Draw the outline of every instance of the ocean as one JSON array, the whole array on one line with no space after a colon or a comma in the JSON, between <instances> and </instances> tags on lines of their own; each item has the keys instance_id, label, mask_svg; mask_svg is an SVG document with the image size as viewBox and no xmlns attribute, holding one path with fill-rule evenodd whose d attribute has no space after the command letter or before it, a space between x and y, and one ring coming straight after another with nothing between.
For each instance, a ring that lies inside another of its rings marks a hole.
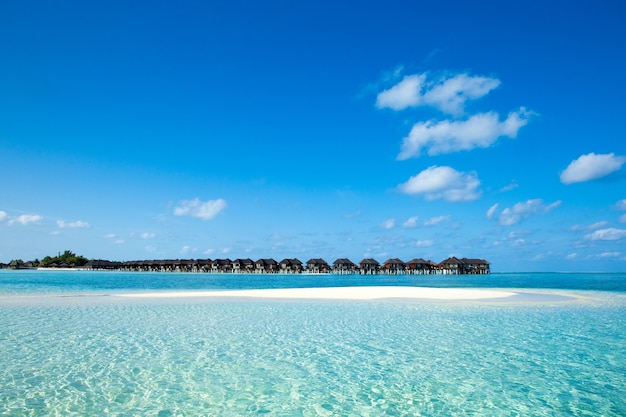
<instances>
[{"instance_id":1,"label":"ocean","mask_svg":"<svg viewBox=\"0 0 626 417\"><path fill-rule=\"evenodd\" d=\"M77 415L210 416L618 416L626 416L626 274L493 274L485 276L230 275L67 271L0 271L0 415L19 416ZM266 300L184 298L170 299L123 299L115 293L162 291L355 286L359 285L521 289L576 296L568 301L511 302Z\"/></svg>"}]
</instances>

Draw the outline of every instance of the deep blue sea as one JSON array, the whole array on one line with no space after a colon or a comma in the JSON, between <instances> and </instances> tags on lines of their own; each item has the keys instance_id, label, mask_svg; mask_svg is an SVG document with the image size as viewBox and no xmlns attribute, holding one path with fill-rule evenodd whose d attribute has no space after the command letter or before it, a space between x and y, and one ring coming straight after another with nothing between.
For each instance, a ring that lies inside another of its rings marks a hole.
<instances>
[{"instance_id":1,"label":"deep blue sea","mask_svg":"<svg viewBox=\"0 0 626 417\"><path fill-rule=\"evenodd\" d=\"M207 274L0 270L0 415L17 416L77 415L208 416L276 415L283 416L626 416L626 274L496 274L481 276L211 275ZM124 299L113 295L126 292L351 286L398 285L524 289L548 293L569 294L575 298L564 301L524 302L430 302L203 299Z\"/></svg>"}]
</instances>

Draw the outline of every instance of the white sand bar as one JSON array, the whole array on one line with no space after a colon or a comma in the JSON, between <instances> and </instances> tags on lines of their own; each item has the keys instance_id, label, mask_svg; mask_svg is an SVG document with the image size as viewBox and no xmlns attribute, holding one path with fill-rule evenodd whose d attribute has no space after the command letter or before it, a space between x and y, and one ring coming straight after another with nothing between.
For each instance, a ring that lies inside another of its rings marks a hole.
<instances>
[{"instance_id":1,"label":"white sand bar","mask_svg":"<svg viewBox=\"0 0 626 417\"><path fill-rule=\"evenodd\" d=\"M193 297L243 297L281 299L317 299L340 300L370 300L393 299L425 299L448 300L473 300L506 298L518 295L517 293L505 291L484 289L435 288L419 287L375 286L365 287L341 287L319 288L271 289L247 290L200 291L182 291L160 292L115 294L120 297L137 298L170 298Z\"/></svg>"}]
</instances>

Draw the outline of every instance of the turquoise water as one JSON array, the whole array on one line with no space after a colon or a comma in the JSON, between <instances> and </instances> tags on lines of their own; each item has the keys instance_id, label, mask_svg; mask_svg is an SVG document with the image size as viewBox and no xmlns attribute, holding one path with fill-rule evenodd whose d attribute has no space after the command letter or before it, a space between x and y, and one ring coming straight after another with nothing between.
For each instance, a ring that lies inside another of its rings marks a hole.
<instances>
[{"instance_id":1,"label":"turquoise water","mask_svg":"<svg viewBox=\"0 0 626 417\"><path fill-rule=\"evenodd\" d=\"M531 288L613 291L626 292L626 273L585 273L581 274L563 273L507 273L484 275L463 275L455 276L433 275L414 276L406 275L374 275L370 276L321 274L317 275L296 274L292 275L177 273L150 273L98 271L94 272L80 271L72 271L0 270L0 294L51 293L84 292L83 293L122 291L151 290L181 290L196 289L200 290L280 288L350 286L404 285L432 287Z\"/></svg>"},{"instance_id":2,"label":"turquoise water","mask_svg":"<svg viewBox=\"0 0 626 417\"><path fill-rule=\"evenodd\" d=\"M142 300L93 295L155 288L157 281L171 279L164 276L57 272L53 275L0 271L0 353L0 415L74 415L235 416L258 415L301 416L414 416L418 415L463 416L626 416L626 293L614 283L622 283L626 275L614 274L607 278L556 274L503 279L499 287L520 288L518 282L529 279L542 282L546 288L574 287L567 291L580 297L576 301L516 304L428 302L250 301L195 299ZM240 276L225 284L226 277L206 277L213 285L179 273L176 279L195 280L196 286L177 284L173 289L212 289L245 287ZM334 277L261 277L247 287L266 288L302 280L342 280ZM583 291L584 280L607 283L609 290ZM391 286L398 281L386 277L381 279Z\"/></svg>"}]
</instances>

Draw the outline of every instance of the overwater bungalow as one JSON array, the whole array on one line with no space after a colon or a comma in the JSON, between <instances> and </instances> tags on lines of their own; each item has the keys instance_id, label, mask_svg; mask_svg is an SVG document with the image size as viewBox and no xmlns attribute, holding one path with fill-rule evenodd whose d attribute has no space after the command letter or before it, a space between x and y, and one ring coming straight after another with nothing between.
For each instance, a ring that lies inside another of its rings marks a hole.
<instances>
[{"instance_id":1,"label":"overwater bungalow","mask_svg":"<svg viewBox=\"0 0 626 417\"><path fill-rule=\"evenodd\" d=\"M362 259L357 265L347 258L339 258L334 261L332 267L322 258L313 258L308 260L304 266L302 262L296 258L285 258L279 263L271 258L265 258L254 261L248 258L239 258L232 261L228 259L196 259L138 260L122 262L114 262L99 260L92 260L84 267L88 269L115 269L127 271L148 272L194 272L217 273L279 273L292 274L305 272L312 273L354 274L369 275L382 273L394 275L399 274L419 275L432 274L455 275L467 274L476 275L490 274L490 263L484 259L474 258L459 258L452 256L438 263L420 258L415 258L405 263L400 258L389 258L381 265L376 259L370 258ZM62 263L49 265L49 268L73 267Z\"/></svg>"},{"instance_id":2,"label":"overwater bungalow","mask_svg":"<svg viewBox=\"0 0 626 417\"><path fill-rule=\"evenodd\" d=\"M224 258L226 259L216 259L212 261L211 266L211 272L214 273L228 273L232 272L232 261L228 258Z\"/></svg>"},{"instance_id":3,"label":"overwater bungalow","mask_svg":"<svg viewBox=\"0 0 626 417\"><path fill-rule=\"evenodd\" d=\"M463 267L463 274L477 274L481 275L490 273L490 263L485 260L481 259L474 259L462 258L461 260Z\"/></svg>"},{"instance_id":4,"label":"overwater bungalow","mask_svg":"<svg viewBox=\"0 0 626 417\"><path fill-rule=\"evenodd\" d=\"M453 275L462 274L490 274L490 263L482 259L473 259L463 258L459 259L453 256L442 261L438 266L440 273Z\"/></svg>"},{"instance_id":5,"label":"overwater bungalow","mask_svg":"<svg viewBox=\"0 0 626 417\"><path fill-rule=\"evenodd\" d=\"M255 265L254 261L248 258L243 258L245 259L235 259L232 263L232 272L235 273L249 273L254 271Z\"/></svg>"},{"instance_id":6,"label":"overwater bungalow","mask_svg":"<svg viewBox=\"0 0 626 417\"><path fill-rule=\"evenodd\" d=\"M312 258L306 262L306 271L310 273L330 273L331 269L328 263L324 259L320 258Z\"/></svg>"},{"instance_id":7,"label":"overwater bungalow","mask_svg":"<svg viewBox=\"0 0 626 417\"><path fill-rule=\"evenodd\" d=\"M361 275L370 275L379 273L380 266L379 262L372 258L365 258L359 262L359 271Z\"/></svg>"},{"instance_id":8,"label":"overwater bungalow","mask_svg":"<svg viewBox=\"0 0 626 417\"><path fill-rule=\"evenodd\" d=\"M115 269L119 266L115 263L107 260L92 260L86 263L84 267L84 268L90 270L110 270Z\"/></svg>"},{"instance_id":9,"label":"overwater bungalow","mask_svg":"<svg viewBox=\"0 0 626 417\"><path fill-rule=\"evenodd\" d=\"M262 259L256 260L254 272L257 273L276 273L278 270L278 263L274 259L270 258L266 258Z\"/></svg>"},{"instance_id":10,"label":"overwater bungalow","mask_svg":"<svg viewBox=\"0 0 626 417\"><path fill-rule=\"evenodd\" d=\"M336 274L352 274L356 273L358 269L357 265L347 258L339 258L334 261L332 268L332 272Z\"/></svg>"},{"instance_id":11,"label":"overwater bungalow","mask_svg":"<svg viewBox=\"0 0 626 417\"><path fill-rule=\"evenodd\" d=\"M279 272L286 274L297 273L301 273L303 268L303 263L299 259L295 258L287 258L280 261L279 266Z\"/></svg>"},{"instance_id":12,"label":"overwater bungalow","mask_svg":"<svg viewBox=\"0 0 626 417\"><path fill-rule=\"evenodd\" d=\"M406 263L406 270L407 274L418 275L431 274L435 268L433 262L425 260L421 258L414 258Z\"/></svg>"},{"instance_id":13,"label":"overwater bungalow","mask_svg":"<svg viewBox=\"0 0 626 417\"><path fill-rule=\"evenodd\" d=\"M440 273L448 275L457 275L463 273L462 262L456 257L452 256L440 262L438 266Z\"/></svg>"},{"instance_id":14,"label":"overwater bungalow","mask_svg":"<svg viewBox=\"0 0 626 417\"><path fill-rule=\"evenodd\" d=\"M193 259L181 259L176 266L175 272L197 272L197 264L195 260Z\"/></svg>"},{"instance_id":15,"label":"overwater bungalow","mask_svg":"<svg viewBox=\"0 0 626 417\"><path fill-rule=\"evenodd\" d=\"M198 272L210 272L212 263L212 259L199 259L197 260L198 266Z\"/></svg>"},{"instance_id":16,"label":"overwater bungalow","mask_svg":"<svg viewBox=\"0 0 626 417\"><path fill-rule=\"evenodd\" d=\"M385 261L383 265L383 269L384 273L392 275L403 274L405 273L405 263L401 260L397 258L390 258Z\"/></svg>"}]
</instances>

